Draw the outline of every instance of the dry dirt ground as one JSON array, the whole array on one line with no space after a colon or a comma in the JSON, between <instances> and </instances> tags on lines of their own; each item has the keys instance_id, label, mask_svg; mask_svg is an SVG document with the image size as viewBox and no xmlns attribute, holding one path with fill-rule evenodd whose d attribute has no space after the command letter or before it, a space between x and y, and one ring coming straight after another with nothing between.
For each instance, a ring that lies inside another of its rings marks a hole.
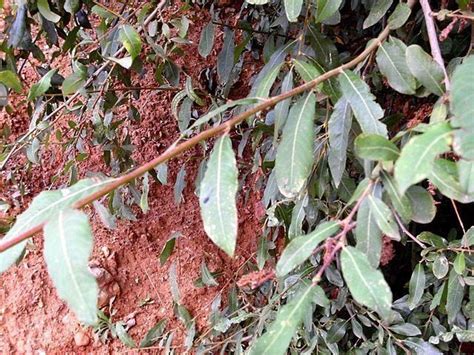
<instances>
[{"instance_id":1,"label":"dry dirt ground","mask_svg":"<svg viewBox=\"0 0 474 355\"><path fill-rule=\"evenodd\" d=\"M159 319L167 319L167 330L175 332L173 344L179 354L183 351L184 328L174 314L168 278L170 265L176 264L178 285L181 293L181 302L196 319L199 331L206 331L211 302L220 294L224 300L229 287L245 272L245 263L255 257L257 240L261 232L261 220L260 191L256 191L253 182L256 176L248 175L239 196L239 231L236 258L230 259L210 242L203 230L197 198L194 193L194 182L199 162L204 154L202 147L197 147L169 164L168 186L152 183L149 196L150 210L145 216L137 208L138 222L119 221L116 230L107 230L92 209L87 209L92 221L95 238L95 245L91 264L101 276L101 290L108 296L116 296L111 308L116 312L113 321L125 320L134 325L128 332L137 343ZM91 329L82 328L64 303L57 296L47 273L42 254L42 235L37 235L33 240L23 261L0 276L0 353L37 353L90 352L105 353L126 350L121 341L110 339L106 345L94 338ZM141 122L126 122L135 148L133 158L138 164L148 161L164 150L178 135L177 124L170 111L172 93L152 91L144 91L135 103L141 114ZM28 170L24 169L26 160L23 154L16 155L1 174L0 197L10 199L15 191L14 186L6 180L8 171L13 171L16 178L24 183L27 193L9 213L13 216L25 209L33 196L44 189L60 187L62 179L53 183L50 178L58 172L67 160L60 146L52 144L41 151L41 163ZM204 60L196 53L201 29L210 19L207 11L193 8L185 13L191 21L190 34L191 45L184 47L184 56L175 60L195 79L201 69L214 64L221 39L210 58ZM25 97L18 96L10 98L14 113L0 112L0 130L7 124L13 130L9 144L28 129L29 119ZM82 178L88 172L109 172L102 160L100 147L87 146L90 157L79 166L79 174ZM194 281L200 277L200 266L204 260L211 271L220 271L219 286L201 288L195 287ZM183 193L184 201L178 206L174 203L173 186L177 173L182 163L187 166L186 187ZM164 266L160 265L158 257L166 241L175 232L180 232L174 251ZM22 73L25 94L28 87L39 79L31 65L27 64ZM134 77L134 85L154 84L153 67L147 65L145 77ZM69 58L59 58L54 61L63 75L68 73ZM164 15L179 14L179 6L175 5L165 11ZM239 96L246 94L248 87L244 83L236 90ZM63 115L56 127L61 129L70 117ZM250 75L254 64L249 63L244 70ZM244 202L243 195L248 192L249 198ZM146 305L139 305L148 298ZM109 6L114 4L103 2Z\"/></svg>"}]
</instances>

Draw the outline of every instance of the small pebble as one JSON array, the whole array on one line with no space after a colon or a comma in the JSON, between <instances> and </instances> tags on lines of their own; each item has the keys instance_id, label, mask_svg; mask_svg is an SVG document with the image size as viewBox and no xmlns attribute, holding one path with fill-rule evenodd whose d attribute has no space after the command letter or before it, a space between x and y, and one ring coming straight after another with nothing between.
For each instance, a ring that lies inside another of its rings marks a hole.
<instances>
[{"instance_id":1,"label":"small pebble","mask_svg":"<svg viewBox=\"0 0 474 355\"><path fill-rule=\"evenodd\" d=\"M80 331L74 335L74 341L76 346L81 347L87 346L89 344L90 340L89 336L84 332Z\"/></svg>"}]
</instances>

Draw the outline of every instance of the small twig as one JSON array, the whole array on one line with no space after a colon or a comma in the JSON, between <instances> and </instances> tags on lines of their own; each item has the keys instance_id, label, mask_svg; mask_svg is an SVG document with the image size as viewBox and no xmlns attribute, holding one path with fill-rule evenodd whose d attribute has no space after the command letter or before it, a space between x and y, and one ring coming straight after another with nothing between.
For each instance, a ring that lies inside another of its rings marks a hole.
<instances>
[{"instance_id":1,"label":"small twig","mask_svg":"<svg viewBox=\"0 0 474 355\"><path fill-rule=\"evenodd\" d=\"M397 214L398 213L393 213L398 224L404 233L408 236L423 249L427 248L426 247L426 246L411 233L408 230L404 225Z\"/></svg>"},{"instance_id":2,"label":"small twig","mask_svg":"<svg viewBox=\"0 0 474 355\"><path fill-rule=\"evenodd\" d=\"M434 59L441 67L443 71L445 79L445 86L447 91L450 91L450 83L446 68L442 57L441 52L439 45L437 34L434 22L432 15L432 11L428 0L420 0L420 2L423 12L426 24L427 31L431 49L431 52Z\"/></svg>"},{"instance_id":3,"label":"small twig","mask_svg":"<svg viewBox=\"0 0 474 355\"><path fill-rule=\"evenodd\" d=\"M457 218L461 228L463 232L464 235L466 232L464 225L461 218L458 210L454 200L452 199L450 199L451 202Z\"/></svg>"},{"instance_id":4,"label":"small twig","mask_svg":"<svg viewBox=\"0 0 474 355\"><path fill-rule=\"evenodd\" d=\"M432 12L431 15L432 17L436 17L439 19L440 17L455 18L465 19L467 20L474 21L474 16L471 15L461 14L454 12L441 13L439 12Z\"/></svg>"}]
</instances>

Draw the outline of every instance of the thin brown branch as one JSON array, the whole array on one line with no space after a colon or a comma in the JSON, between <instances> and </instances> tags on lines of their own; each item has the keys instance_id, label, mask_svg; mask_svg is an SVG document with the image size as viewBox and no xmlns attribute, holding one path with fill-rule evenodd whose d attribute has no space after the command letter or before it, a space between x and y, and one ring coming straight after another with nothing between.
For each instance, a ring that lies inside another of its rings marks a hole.
<instances>
[{"instance_id":1,"label":"thin brown branch","mask_svg":"<svg viewBox=\"0 0 474 355\"><path fill-rule=\"evenodd\" d=\"M439 19L444 17L451 18L465 19L467 20L474 21L474 16L460 13L452 12L443 13L439 12L432 12L430 16L435 17Z\"/></svg>"},{"instance_id":2,"label":"thin brown branch","mask_svg":"<svg viewBox=\"0 0 474 355\"><path fill-rule=\"evenodd\" d=\"M438 38L434 22L432 15L432 11L428 0L420 0L420 2L424 16L431 50L432 55L435 61L440 65L442 69L444 74L445 80L444 79L446 90L449 91L450 89L450 83L444 61L442 57L441 52L439 45Z\"/></svg>"},{"instance_id":3,"label":"thin brown branch","mask_svg":"<svg viewBox=\"0 0 474 355\"><path fill-rule=\"evenodd\" d=\"M462 220L460 215L456 204L454 200L452 199L450 199L451 202L456 215L457 219L462 230L464 235L466 233L466 229L465 228Z\"/></svg>"},{"instance_id":4,"label":"thin brown branch","mask_svg":"<svg viewBox=\"0 0 474 355\"><path fill-rule=\"evenodd\" d=\"M217 126L208 129L200 133L181 144L173 145L160 155L154 159L132 171L114 180L103 188L79 201L74 204L73 208L81 208L106 195L123 185L128 183L141 176L158 165L178 156L182 153L195 146L202 141L215 137L228 131L238 124L258 113L274 106L279 102L314 88L319 84L339 74L347 69L353 68L381 45L390 33L390 29L386 27L375 40L370 43L363 52L350 61L317 77L312 80L289 91L265 100L244 112ZM0 253L11 247L31 237L43 227L39 225L8 240L3 241L0 245ZM416 1L410 0L408 4L411 8ZM355 207L349 216L353 216Z\"/></svg>"},{"instance_id":5,"label":"thin brown branch","mask_svg":"<svg viewBox=\"0 0 474 355\"><path fill-rule=\"evenodd\" d=\"M404 225L402 221L400 220L399 216L395 213L393 213L398 224L404 233L408 236L417 244L423 249L424 249L427 247L419 240L411 233L408 230Z\"/></svg>"}]
</instances>

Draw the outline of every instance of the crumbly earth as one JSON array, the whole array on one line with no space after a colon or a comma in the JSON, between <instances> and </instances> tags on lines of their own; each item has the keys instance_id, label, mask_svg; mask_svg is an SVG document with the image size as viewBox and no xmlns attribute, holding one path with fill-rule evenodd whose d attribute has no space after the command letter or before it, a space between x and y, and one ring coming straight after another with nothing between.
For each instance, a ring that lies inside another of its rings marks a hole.
<instances>
[{"instance_id":1,"label":"crumbly earth","mask_svg":"<svg viewBox=\"0 0 474 355\"><path fill-rule=\"evenodd\" d=\"M231 259L213 245L204 232L200 216L198 200L194 192L194 181L199 163L206 153L200 145L169 164L168 185L153 182L150 187L149 199L150 211L145 215L136 207L137 221L119 220L115 230L106 229L93 209L87 209L93 227L95 244L91 265L97 273L105 304L108 299L114 312L113 321L125 320L131 326L129 333L137 344L152 326L162 319L167 319L167 331L175 332L173 344L179 354L183 351L184 328L174 313L168 278L170 266L175 264L182 303L196 319L198 331L204 332L207 328L211 302L220 294L224 300L228 289L244 272L243 265L254 257L258 238L261 232L261 192L255 189L255 175L247 174L238 198L239 230L236 257ZM127 350L118 339L111 339L105 344L96 339L90 329L82 328L68 308L58 297L48 276L42 254L42 235L37 235L33 240L23 261L0 276L0 353L39 353L90 352L105 353ZM60 172L68 158L59 145L51 144L41 151L41 164L25 170L26 160L23 154L16 155L0 175L0 198L7 198L11 203L12 196L17 196L8 216L14 216L26 208L34 195L45 189L60 187L66 180L62 177L52 183L51 178ZM126 122L135 147L133 158L137 165L152 159L165 150L178 136L177 124L170 111L172 92L143 91L135 104L141 115L141 122ZM189 32L193 44L184 47L184 55L175 61L196 81L200 70L215 64L217 50L222 42L222 32L218 30L217 47L207 59L200 58L196 50L201 28L209 21L210 15L206 10L191 8L186 14L192 22ZM28 130L29 120L25 98L13 95L10 100L14 113L0 112L0 130L8 124L12 131L9 143ZM79 167L79 174L82 178L89 172L110 172L103 162L101 148L91 144L86 147L89 157ZM199 288L193 284L200 276L200 267L203 262L213 271L220 271L219 286ZM174 201L173 188L177 173L183 164L187 165L186 187L183 192L183 202L177 206ZM180 232L173 254L162 267L159 261L159 255L168 238L175 232ZM28 87L39 79L31 64L27 63L22 73L25 94ZM134 85L155 85L152 66L146 66L145 76L134 78ZM16 179L24 184L26 195L18 198L18 191L8 178L8 171L12 171ZM78 120L75 116L63 114L54 127L67 133L67 119ZM69 58L57 58L53 66L59 67L62 74L67 74ZM236 96L244 96L248 91L248 80L237 83ZM256 63L245 63L243 74L250 77ZM179 13L179 5L174 5L165 11L164 16ZM248 172L249 166L241 168L241 176Z\"/></svg>"}]
</instances>

